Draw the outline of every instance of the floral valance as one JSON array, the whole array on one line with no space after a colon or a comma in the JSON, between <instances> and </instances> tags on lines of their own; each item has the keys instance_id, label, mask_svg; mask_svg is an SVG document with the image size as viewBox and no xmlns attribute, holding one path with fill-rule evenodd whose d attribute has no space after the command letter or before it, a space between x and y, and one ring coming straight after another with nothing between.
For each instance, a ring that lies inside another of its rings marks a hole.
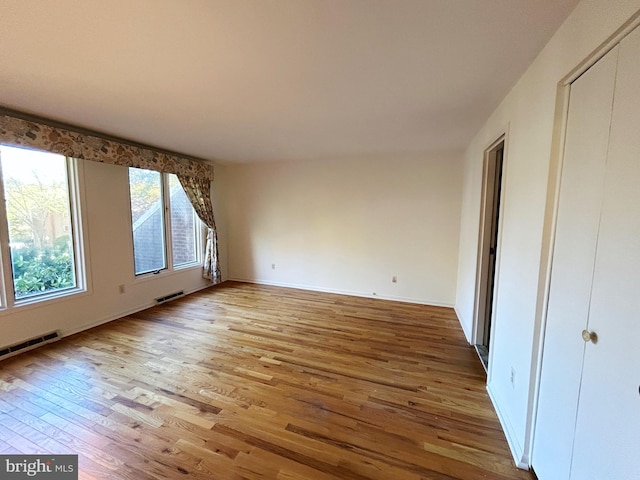
<instances>
[{"instance_id":1,"label":"floral valance","mask_svg":"<svg viewBox=\"0 0 640 480\"><path fill-rule=\"evenodd\" d=\"M43 150L75 158L125 166L149 169L188 177L213 180L213 169L211 165L178 155L99 136L74 130L70 127L61 127L0 112L0 143L9 145Z\"/></svg>"}]
</instances>

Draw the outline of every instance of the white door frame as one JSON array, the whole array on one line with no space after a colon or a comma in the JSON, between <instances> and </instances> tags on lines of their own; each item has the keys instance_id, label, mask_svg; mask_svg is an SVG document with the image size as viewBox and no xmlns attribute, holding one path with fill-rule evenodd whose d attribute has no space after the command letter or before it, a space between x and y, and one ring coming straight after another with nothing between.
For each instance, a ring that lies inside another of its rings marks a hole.
<instances>
[{"instance_id":1,"label":"white door frame","mask_svg":"<svg viewBox=\"0 0 640 480\"><path fill-rule=\"evenodd\" d=\"M473 345L482 344L484 335L484 328L487 320L485 316L485 300L487 293L486 275L489 267L489 246L491 235L491 227L494 185L491 173L491 164L495 161L497 148L502 144L503 150L503 162L501 184L502 190L499 207L500 212L504 211L506 169L507 161L507 146L508 128L484 149L481 201L479 223L477 260L474 305L472 339ZM496 241L496 251L495 270L493 286L494 291L493 300L493 312L495 312L498 274L499 270L500 250L503 215L501 214L498 220L498 237Z\"/></svg>"}]
</instances>

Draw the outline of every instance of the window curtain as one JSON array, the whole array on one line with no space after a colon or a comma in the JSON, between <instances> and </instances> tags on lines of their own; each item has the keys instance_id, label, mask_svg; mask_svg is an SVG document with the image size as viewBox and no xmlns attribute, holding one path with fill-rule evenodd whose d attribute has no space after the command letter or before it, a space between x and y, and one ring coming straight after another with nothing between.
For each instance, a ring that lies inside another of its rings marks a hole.
<instances>
[{"instance_id":1,"label":"window curtain","mask_svg":"<svg viewBox=\"0 0 640 480\"><path fill-rule=\"evenodd\" d=\"M207 238L203 262L203 277L209 279L216 285L222 281L219 261L218 242L210 190L211 182L205 179L177 175L182 186L200 219L204 222L207 227Z\"/></svg>"},{"instance_id":2,"label":"window curtain","mask_svg":"<svg viewBox=\"0 0 640 480\"><path fill-rule=\"evenodd\" d=\"M0 143L12 146L37 149L59 154L69 157L130 167L142 168L177 175L196 212L208 229L206 246L203 265L203 277L209 279L215 284L221 282L216 229L210 193L210 186L213 179L213 167L203 161L110 137L75 127L41 119L10 110L0 108Z\"/></svg>"}]
</instances>

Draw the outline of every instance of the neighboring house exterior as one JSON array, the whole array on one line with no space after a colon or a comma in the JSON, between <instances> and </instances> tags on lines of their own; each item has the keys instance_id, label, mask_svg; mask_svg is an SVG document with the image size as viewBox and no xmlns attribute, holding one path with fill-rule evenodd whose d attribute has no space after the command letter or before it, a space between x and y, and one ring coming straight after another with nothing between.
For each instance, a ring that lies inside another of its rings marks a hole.
<instances>
[{"instance_id":1,"label":"neighboring house exterior","mask_svg":"<svg viewBox=\"0 0 640 480\"><path fill-rule=\"evenodd\" d=\"M158 240L163 238L162 205L156 202L153 207L143 214L133 225L134 257L136 272L146 272L158 269L158 265L165 265L164 258L164 242ZM174 186L170 192L172 237L173 265L179 265L192 262L197 256L195 240L193 235L195 218L190 201L180 186Z\"/></svg>"}]
</instances>

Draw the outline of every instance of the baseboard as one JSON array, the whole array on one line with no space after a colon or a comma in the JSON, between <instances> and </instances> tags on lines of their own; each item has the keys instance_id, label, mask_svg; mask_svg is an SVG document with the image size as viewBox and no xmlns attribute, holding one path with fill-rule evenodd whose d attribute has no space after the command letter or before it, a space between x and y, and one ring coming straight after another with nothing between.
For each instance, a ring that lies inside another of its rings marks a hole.
<instances>
[{"instance_id":1,"label":"baseboard","mask_svg":"<svg viewBox=\"0 0 640 480\"><path fill-rule=\"evenodd\" d=\"M453 304L446 303L422 299L418 299L407 297L400 297L384 295L374 295L359 291L339 290L301 284L295 284L262 280L240 278L238 277L228 278L229 281L234 281L261 285L276 286L287 288L292 288L304 290L360 297L365 298L379 299L392 301L409 303L450 308L454 308Z\"/></svg>"},{"instance_id":2,"label":"baseboard","mask_svg":"<svg viewBox=\"0 0 640 480\"><path fill-rule=\"evenodd\" d=\"M147 304L141 305L128 310L122 311L116 314L110 315L94 322L69 330L61 331L61 338L67 337L99 326L141 311L157 305L155 301L152 301ZM185 291L185 296L210 287L213 285L211 284L207 284Z\"/></svg>"},{"instance_id":3,"label":"baseboard","mask_svg":"<svg viewBox=\"0 0 640 480\"><path fill-rule=\"evenodd\" d=\"M458 319L462 330L468 343L472 345L473 343L471 332L467 332L464 326L465 326L466 322L464 321L464 317L460 312L456 304L453 308Z\"/></svg>"},{"instance_id":4,"label":"baseboard","mask_svg":"<svg viewBox=\"0 0 640 480\"><path fill-rule=\"evenodd\" d=\"M504 413L500 405L499 397L491 387L490 385L487 385L487 392L496 412L504 433L515 464L519 468L525 470L530 470L530 464L528 456L525 454L522 446L518 440L513 427L509 419Z\"/></svg>"}]
</instances>

